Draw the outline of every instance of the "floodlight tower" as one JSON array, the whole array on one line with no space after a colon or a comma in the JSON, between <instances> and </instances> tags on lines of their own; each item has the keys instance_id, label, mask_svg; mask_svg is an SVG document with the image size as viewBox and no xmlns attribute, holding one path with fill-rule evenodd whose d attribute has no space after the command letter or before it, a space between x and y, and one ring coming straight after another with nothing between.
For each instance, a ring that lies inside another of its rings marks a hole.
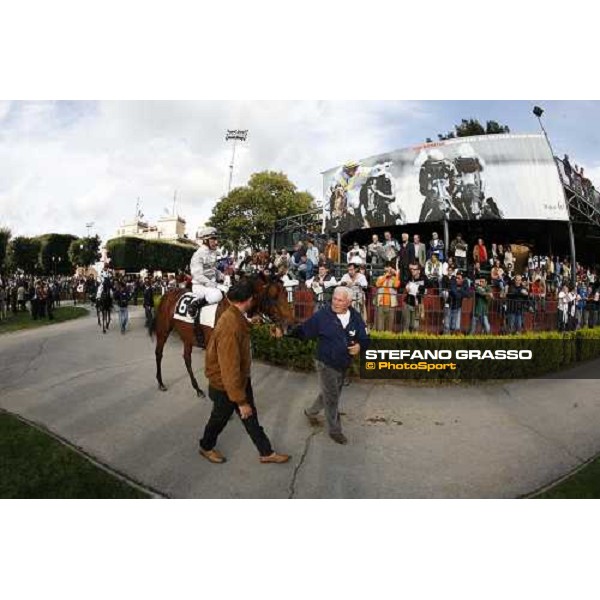
<instances>
[{"instance_id":1,"label":"floodlight tower","mask_svg":"<svg viewBox=\"0 0 600 600\"><path fill-rule=\"evenodd\" d=\"M570 244L571 264L571 286L574 286L576 281L576 254L575 241L572 223L570 216L569 206L562 182L561 176L551 143L547 133L543 125L541 118L545 110L538 106L534 106L532 112L538 119L539 123L548 145L552 156L552 160L555 162L559 179L562 188L568 215L568 231Z\"/></svg>"},{"instance_id":2,"label":"floodlight tower","mask_svg":"<svg viewBox=\"0 0 600 600\"><path fill-rule=\"evenodd\" d=\"M225 141L233 140L233 148L232 157L230 165L230 172L228 190L228 194L230 193L231 189L233 173L236 145L238 140L243 141L247 139L248 130L227 130Z\"/></svg>"}]
</instances>

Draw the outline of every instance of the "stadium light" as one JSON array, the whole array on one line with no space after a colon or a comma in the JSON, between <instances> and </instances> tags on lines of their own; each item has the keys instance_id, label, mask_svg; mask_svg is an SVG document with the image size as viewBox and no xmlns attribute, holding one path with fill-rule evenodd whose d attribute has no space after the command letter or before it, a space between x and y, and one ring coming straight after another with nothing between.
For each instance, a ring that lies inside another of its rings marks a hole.
<instances>
[{"instance_id":1,"label":"stadium light","mask_svg":"<svg viewBox=\"0 0 600 600\"><path fill-rule=\"evenodd\" d=\"M231 189L233 173L235 154L236 145L238 140L241 141L246 141L248 133L248 130L227 130L225 141L234 140L233 149L231 162L230 167L230 172L228 190L228 194L230 193Z\"/></svg>"},{"instance_id":2,"label":"stadium light","mask_svg":"<svg viewBox=\"0 0 600 600\"><path fill-rule=\"evenodd\" d=\"M552 158L555 163L559 180L561 183L561 187L563 190L565 204L568 216L568 230L570 250L571 266L571 285L575 287L576 277L576 250L573 226L570 215L568 198L565 192L559 167L558 166L558 160L555 156L549 137L542 123L541 117L545 110L538 106L534 106L532 112L537 117L551 153Z\"/></svg>"},{"instance_id":3,"label":"stadium light","mask_svg":"<svg viewBox=\"0 0 600 600\"><path fill-rule=\"evenodd\" d=\"M533 113L538 119L540 126L552 153L554 157L554 153L547 133L543 125L541 118L544 112L542 108L538 106L534 106L532 111Z\"/></svg>"}]
</instances>

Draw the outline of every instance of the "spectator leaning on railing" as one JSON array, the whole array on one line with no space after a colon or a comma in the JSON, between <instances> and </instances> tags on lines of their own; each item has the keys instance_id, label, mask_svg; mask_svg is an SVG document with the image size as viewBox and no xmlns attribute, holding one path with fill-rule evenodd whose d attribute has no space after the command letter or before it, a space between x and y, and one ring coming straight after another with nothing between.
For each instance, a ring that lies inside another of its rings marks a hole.
<instances>
[{"instance_id":1,"label":"spectator leaning on railing","mask_svg":"<svg viewBox=\"0 0 600 600\"><path fill-rule=\"evenodd\" d=\"M448 299L449 309L445 314L444 323L444 334L451 332L456 333L460 333L461 329L461 320L462 304L464 299L470 296L470 292L468 284L464 279L462 273L458 272L455 277L450 280Z\"/></svg>"},{"instance_id":2,"label":"spectator leaning on railing","mask_svg":"<svg viewBox=\"0 0 600 600\"><path fill-rule=\"evenodd\" d=\"M376 302L376 328L381 331L393 331L395 324L395 316L398 303L398 289L400 286L400 281L396 272L393 267L393 263L389 262L384 268L384 274L379 277L376 282L377 292L375 300Z\"/></svg>"},{"instance_id":3,"label":"spectator leaning on railing","mask_svg":"<svg viewBox=\"0 0 600 600\"><path fill-rule=\"evenodd\" d=\"M423 299L425 293L426 283L426 278L422 276L420 268L417 266L410 267L411 274L410 278L405 287L406 296L403 311L403 329L412 332L418 331L420 322L425 318Z\"/></svg>"},{"instance_id":4,"label":"spectator leaning on railing","mask_svg":"<svg viewBox=\"0 0 600 600\"><path fill-rule=\"evenodd\" d=\"M475 301L473 315L470 332L472 335L476 333L478 323L480 323L483 331L487 334L490 334L489 311L489 306L493 296L491 289L484 277L480 277L475 283Z\"/></svg>"},{"instance_id":5,"label":"spectator leaning on railing","mask_svg":"<svg viewBox=\"0 0 600 600\"><path fill-rule=\"evenodd\" d=\"M307 288L311 289L315 297L315 305L317 311L324 306L330 304L334 289L338 285L334 276L330 273L325 265L320 265L318 269L318 274L306 282Z\"/></svg>"},{"instance_id":6,"label":"spectator leaning on railing","mask_svg":"<svg viewBox=\"0 0 600 600\"><path fill-rule=\"evenodd\" d=\"M439 261L438 255L434 253L429 260L425 263L425 274L428 279L435 283L436 288L441 288L442 279L445 274L447 274L447 264ZM445 269L446 273L443 273Z\"/></svg>"},{"instance_id":7,"label":"spectator leaning on railing","mask_svg":"<svg viewBox=\"0 0 600 600\"><path fill-rule=\"evenodd\" d=\"M529 302L529 295L520 275L516 275L512 284L508 285L507 300L507 307L508 329L510 333L520 333L523 329L524 322L523 319L523 314Z\"/></svg>"},{"instance_id":8,"label":"spectator leaning on railing","mask_svg":"<svg viewBox=\"0 0 600 600\"><path fill-rule=\"evenodd\" d=\"M348 287L350 289L352 296L352 307L360 313L364 320L365 316L365 292L368 286L368 283L364 275L359 272L354 264L348 264L348 272L341 277L340 285Z\"/></svg>"},{"instance_id":9,"label":"spectator leaning on railing","mask_svg":"<svg viewBox=\"0 0 600 600\"><path fill-rule=\"evenodd\" d=\"M534 312L537 312L538 310L545 311L546 307L546 283L541 275L536 275L534 280L531 286L531 291L530 291L533 304Z\"/></svg>"}]
</instances>

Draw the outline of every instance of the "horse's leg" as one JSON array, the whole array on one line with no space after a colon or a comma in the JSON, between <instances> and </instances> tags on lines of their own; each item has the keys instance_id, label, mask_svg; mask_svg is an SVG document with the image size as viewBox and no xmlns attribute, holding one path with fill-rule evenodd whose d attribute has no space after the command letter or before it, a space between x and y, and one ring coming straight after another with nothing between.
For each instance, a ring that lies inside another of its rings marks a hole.
<instances>
[{"instance_id":1,"label":"horse's leg","mask_svg":"<svg viewBox=\"0 0 600 600\"><path fill-rule=\"evenodd\" d=\"M171 329L168 329L165 334L163 331L157 331L156 334L157 339L155 351L156 363L156 377L158 384L159 390L163 391L167 391L167 387L163 384L161 366L163 353L163 349L167 339L170 333Z\"/></svg>"},{"instance_id":2,"label":"horse's leg","mask_svg":"<svg viewBox=\"0 0 600 600\"><path fill-rule=\"evenodd\" d=\"M102 326L101 321L101 312L98 305L96 305L97 315L98 322L98 326Z\"/></svg>"},{"instance_id":3,"label":"horse's leg","mask_svg":"<svg viewBox=\"0 0 600 600\"><path fill-rule=\"evenodd\" d=\"M192 385L198 396L202 397L206 397L204 392L199 388L197 381L193 373L191 361L191 356L193 347L193 343L186 341L184 344L184 353L183 355L185 363Z\"/></svg>"}]
</instances>

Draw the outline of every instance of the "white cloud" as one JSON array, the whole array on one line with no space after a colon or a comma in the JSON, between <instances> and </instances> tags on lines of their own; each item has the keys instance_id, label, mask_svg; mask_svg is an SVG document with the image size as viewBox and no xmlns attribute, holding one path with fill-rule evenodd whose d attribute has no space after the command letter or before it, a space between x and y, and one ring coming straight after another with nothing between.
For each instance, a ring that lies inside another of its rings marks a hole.
<instances>
[{"instance_id":1,"label":"white cloud","mask_svg":"<svg viewBox=\"0 0 600 600\"><path fill-rule=\"evenodd\" d=\"M121 221L132 217L138 195L146 217L152 221L161 215L165 206L171 206L173 194L177 189L179 211L187 220L189 234L209 216L216 200L226 192L232 148L224 139L226 130L233 128L249 129L248 141L237 146L233 185L244 185L253 172L267 169L285 172L300 189L307 189L318 197L321 192L320 172L349 158L363 157L407 144L413 140L401 140L401 130L390 128L388 114L418 117L420 109L416 103L310 102L126 102L72 103L50 102L0 103L0 224L10 226L14 235L34 235L47 232L65 232L84 235L86 222L95 221L95 230L105 239L113 236Z\"/></svg>"}]
</instances>

